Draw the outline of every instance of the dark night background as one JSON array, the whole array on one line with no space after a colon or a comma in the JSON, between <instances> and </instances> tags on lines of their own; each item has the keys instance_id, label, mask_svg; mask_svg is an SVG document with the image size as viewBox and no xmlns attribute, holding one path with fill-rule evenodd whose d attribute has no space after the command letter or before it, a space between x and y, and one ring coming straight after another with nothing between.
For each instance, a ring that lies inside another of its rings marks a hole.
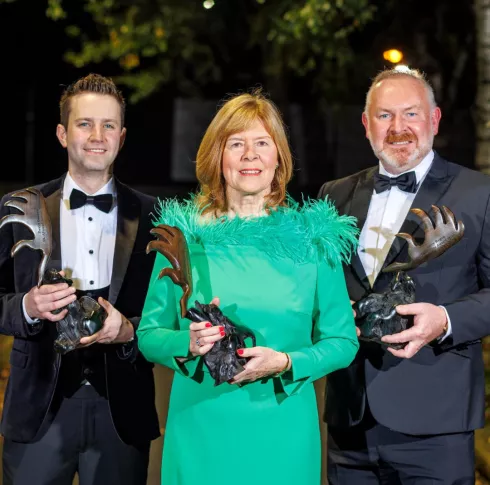
<instances>
[{"instance_id":1,"label":"dark night background","mask_svg":"<svg viewBox=\"0 0 490 485\"><path fill-rule=\"evenodd\" d=\"M442 88L436 91L443 110L441 133L436 139L436 148L445 156L467 166L473 166L474 144L472 107L475 91L474 19L471 7L462 1L457 9L452 2L412 0L407 2L379 2L375 19L360 32L353 35L350 41L357 58L348 78L348 93L334 101L325 99L311 88L311 75L304 78L292 76L285 81L286 94L279 102L291 131L291 140L296 159L296 177L290 188L295 196L301 191L313 196L323 181L348 174L375 163L360 122L362 107L370 79L388 63L382 59L382 51L395 46L406 54L406 62L427 72L431 80L441 81ZM55 136L55 128L58 121L58 101L64 86L91 71L110 76L119 74L117 63L107 62L78 69L63 61L63 52L77 45L64 34L64 24L45 18L46 2L19 0L13 3L0 4L0 23L2 139L0 184L8 188L46 181L60 175L66 168L66 157ZM195 188L192 182L177 182L172 176L171 166L172 150L176 149L173 135L176 100L187 96L176 82L171 82L136 105L128 105L127 116L128 139L116 163L115 172L122 181L162 196L184 193ZM227 60L222 81L203 86L199 95L213 108L222 96L262 84L268 92L267 81L261 70L260 52L253 50L239 52L238 47L247 33L234 29L237 45L236 59ZM467 45L459 50L466 53L463 71L455 81L456 60L447 46L465 41ZM221 8L228 7L230 15L248 2L229 0ZM187 152L194 152L198 142L195 135L188 140ZM88 29L94 28L80 9L81 22ZM446 95L449 89L455 90L449 103ZM296 111L289 109L292 104L296 106ZM122 85L125 95L130 92Z\"/></svg>"}]
</instances>

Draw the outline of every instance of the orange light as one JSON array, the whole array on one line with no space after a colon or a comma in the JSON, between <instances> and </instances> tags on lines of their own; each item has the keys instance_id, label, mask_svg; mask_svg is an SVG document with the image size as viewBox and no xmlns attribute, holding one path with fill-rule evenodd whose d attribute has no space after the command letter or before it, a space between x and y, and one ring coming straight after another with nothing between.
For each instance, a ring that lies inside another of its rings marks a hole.
<instances>
[{"instance_id":1,"label":"orange light","mask_svg":"<svg viewBox=\"0 0 490 485\"><path fill-rule=\"evenodd\" d=\"M403 58L403 53L400 51L396 49L392 49L385 51L383 54L384 59L394 64L396 64L400 62Z\"/></svg>"}]
</instances>

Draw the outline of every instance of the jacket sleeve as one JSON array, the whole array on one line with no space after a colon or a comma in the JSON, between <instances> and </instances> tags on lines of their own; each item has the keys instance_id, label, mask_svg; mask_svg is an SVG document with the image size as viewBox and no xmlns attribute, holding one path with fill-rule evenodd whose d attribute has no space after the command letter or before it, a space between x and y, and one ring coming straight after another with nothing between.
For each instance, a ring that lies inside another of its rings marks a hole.
<instances>
[{"instance_id":1,"label":"jacket sleeve","mask_svg":"<svg viewBox=\"0 0 490 485\"><path fill-rule=\"evenodd\" d=\"M312 345L289 352L292 363L291 371L281 376L284 391L289 395L296 393L307 383L311 382L334 371L348 366L354 358L359 347L352 310L347 292L343 271L341 265L332 268L326 261L318 264L316 293L312 325Z\"/></svg>"},{"instance_id":2,"label":"jacket sleeve","mask_svg":"<svg viewBox=\"0 0 490 485\"><path fill-rule=\"evenodd\" d=\"M15 292L15 286L14 263L11 254L11 250L15 242L13 235L12 224L5 224L0 230L0 334L8 335L17 337L28 338L39 333L42 329L44 323L28 324L24 317L22 307L22 302L25 292ZM4 204L10 198L6 195L0 202L0 219L6 216L10 213L9 207ZM33 271L38 270L33 267Z\"/></svg>"},{"instance_id":3,"label":"jacket sleeve","mask_svg":"<svg viewBox=\"0 0 490 485\"><path fill-rule=\"evenodd\" d=\"M190 331L188 327L190 323L182 321L178 314L176 287L169 277L158 278L160 271L165 267L169 267L168 261L162 255L157 254L143 311L142 317L137 330L139 349L148 361L166 366L185 376L193 377L200 359L192 358L183 363L176 358L187 358L189 351Z\"/></svg>"},{"instance_id":4,"label":"jacket sleeve","mask_svg":"<svg viewBox=\"0 0 490 485\"><path fill-rule=\"evenodd\" d=\"M475 282L475 291L462 298L455 301L444 304L449 316L451 322L452 332L451 336L444 340L439 346L444 349L465 344L482 338L490 334L490 196L486 202L486 207L479 244L476 256L476 266L478 282Z\"/></svg>"}]
</instances>

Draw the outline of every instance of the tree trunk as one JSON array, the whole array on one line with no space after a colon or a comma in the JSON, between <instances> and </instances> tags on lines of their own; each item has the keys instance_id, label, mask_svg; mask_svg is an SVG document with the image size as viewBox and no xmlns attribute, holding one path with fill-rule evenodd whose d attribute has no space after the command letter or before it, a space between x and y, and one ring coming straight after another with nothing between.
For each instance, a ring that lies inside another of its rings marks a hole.
<instances>
[{"instance_id":1,"label":"tree trunk","mask_svg":"<svg viewBox=\"0 0 490 485\"><path fill-rule=\"evenodd\" d=\"M475 0L475 11L477 42L477 67L478 71L477 84L477 91L475 103L476 113L476 152L475 165L482 172L490 174L490 0Z\"/></svg>"}]
</instances>

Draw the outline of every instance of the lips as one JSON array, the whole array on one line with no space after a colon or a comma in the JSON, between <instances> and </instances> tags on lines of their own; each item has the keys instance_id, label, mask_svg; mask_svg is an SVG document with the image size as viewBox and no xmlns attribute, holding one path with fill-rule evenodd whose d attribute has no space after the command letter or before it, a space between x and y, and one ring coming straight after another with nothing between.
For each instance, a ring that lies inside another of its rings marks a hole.
<instances>
[{"instance_id":1,"label":"lips","mask_svg":"<svg viewBox=\"0 0 490 485\"><path fill-rule=\"evenodd\" d=\"M397 147L403 147L408 145L416 141L416 139L413 135L408 133L398 135L390 134L385 138L385 142L390 145Z\"/></svg>"},{"instance_id":2,"label":"lips","mask_svg":"<svg viewBox=\"0 0 490 485\"><path fill-rule=\"evenodd\" d=\"M98 148L85 148L84 150L89 153L96 154L102 154L106 152L107 151L106 149Z\"/></svg>"},{"instance_id":3,"label":"lips","mask_svg":"<svg viewBox=\"0 0 490 485\"><path fill-rule=\"evenodd\" d=\"M262 170L258 169L243 169L245 170L240 170L239 173L244 176L257 176L261 174L262 172Z\"/></svg>"}]
</instances>

